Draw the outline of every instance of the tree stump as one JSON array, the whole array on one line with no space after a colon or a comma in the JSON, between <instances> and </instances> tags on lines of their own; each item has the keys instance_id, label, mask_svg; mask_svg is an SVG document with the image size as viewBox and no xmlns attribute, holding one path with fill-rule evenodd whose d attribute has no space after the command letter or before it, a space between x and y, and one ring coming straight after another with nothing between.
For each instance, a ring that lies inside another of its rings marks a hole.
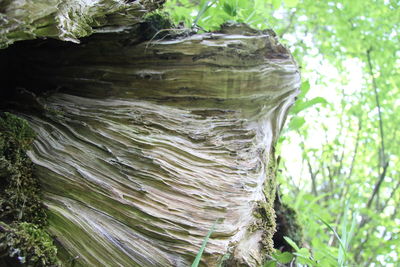
<instances>
[{"instance_id":1,"label":"tree stump","mask_svg":"<svg viewBox=\"0 0 400 267\"><path fill-rule=\"evenodd\" d=\"M258 266L273 248L272 239L275 229L275 217L273 206L275 187L273 147L283 126L288 109L293 103L300 84L299 70L289 51L278 43L273 31L255 31L244 25L224 25L219 32L199 34L184 33L158 40L145 41L140 37L141 29L138 24L127 32L98 34L84 39L78 44L47 41L15 44L7 50L6 57L15 65L7 71L19 74L20 80L14 83L34 92L35 111L29 108L20 109L19 114L28 120L37 134L33 149L27 153L37 167L36 174L42 185L46 205L49 210L49 229L56 239L62 261L77 266L189 266L197 254L205 236L216 221L216 227L207 245L202 261L203 266Z\"/></svg>"}]
</instances>

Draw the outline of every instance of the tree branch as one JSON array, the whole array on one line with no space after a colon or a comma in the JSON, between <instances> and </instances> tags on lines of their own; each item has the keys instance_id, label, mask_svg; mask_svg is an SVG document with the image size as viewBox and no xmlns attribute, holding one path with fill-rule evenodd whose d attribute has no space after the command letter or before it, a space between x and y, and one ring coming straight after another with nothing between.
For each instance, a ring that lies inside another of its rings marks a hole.
<instances>
[{"instance_id":1,"label":"tree branch","mask_svg":"<svg viewBox=\"0 0 400 267\"><path fill-rule=\"evenodd\" d=\"M369 68L369 72L372 79L372 83L375 95L375 99L378 110L379 121L379 125L381 141L381 153L382 151L381 160L381 166L384 166L386 161L385 151L384 136L383 122L381 108L378 91L378 88L376 80L374 76L370 53L371 53L372 49L373 48L369 48L367 51L367 59Z\"/></svg>"},{"instance_id":2,"label":"tree branch","mask_svg":"<svg viewBox=\"0 0 400 267\"><path fill-rule=\"evenodd\" d=\"M376 184L375 185L373 192L367 203L367 208L370 208L373 201L375 197L379 191L381 185L385 177L389 162L386 157L385 152L384 131L383 126L383 122L381 108L378 91L378 88L376 80L374 76L373 69L371 61L371 55L372 48L367 49L367 59L369 68L369 72L372 80L372 83L375 95L375 99L378 110L379 122L380 135L381 143L379 162L381 167L382 167L382 171Z\"/></svg>"},{"instance_id":3,"label":"tree branch","mask_svg":"<svg viewBox=\"0 0 400 267\"><path fill-rule=\"evenodd\" d=\"M382 173L381 173L377 183L376 183L372 194L368 201L367 206L367 208L370 208L373 201L378 192L383 181L386 175L387 167L388 169L389 162L386 162L384 166L383 167Z\"/></svg>"},{"instance_id":4,"label":"tree branch","mask_svg":"<svg viewBox=\"0 0 400 267\"><path fill-rule=\"evenodd\" d=\"M315 195L313 196L317 196L316 181L316 175L317 175L319 171L317 171L314 173L311 165L309 160L307 158L307 162L310 175L312 182L312 193Z\"/></svg>"},{"instance_id":5,"label":"tree branch","mask_svg":"<svg viewBox=\"0 0 400 267\"><path fill-rule=\"evenodd\" d=\"M293 23L293 22L296 12L292 12L289 18L289 23L282 32L279 37L282 38L290 29Z\"/></svg>"}]
</instances>

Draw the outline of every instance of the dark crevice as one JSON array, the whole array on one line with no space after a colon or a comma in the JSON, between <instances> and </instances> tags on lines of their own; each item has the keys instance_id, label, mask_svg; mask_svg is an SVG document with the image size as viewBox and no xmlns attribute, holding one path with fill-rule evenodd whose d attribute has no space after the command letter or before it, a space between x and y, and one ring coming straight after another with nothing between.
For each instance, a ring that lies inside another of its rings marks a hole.
<instances>
[{"instance_id":1,"label":"dark crevice","mask_svg":"<svg viewBox=\"0 0 400 267\"><path fill-rule=\"evenodd\" d=\"M288 237L296 243L300 248L302 243L302 228L299 223L297 218L297 214L295 210L288 205L282 202L278 192L277 191L276 197L274 203L274 208L276 215L276 232L273 237L274 245L275 248L281 251L293 252L293 248L285 241L284 236Z\"/></svg>"}]
</instances>

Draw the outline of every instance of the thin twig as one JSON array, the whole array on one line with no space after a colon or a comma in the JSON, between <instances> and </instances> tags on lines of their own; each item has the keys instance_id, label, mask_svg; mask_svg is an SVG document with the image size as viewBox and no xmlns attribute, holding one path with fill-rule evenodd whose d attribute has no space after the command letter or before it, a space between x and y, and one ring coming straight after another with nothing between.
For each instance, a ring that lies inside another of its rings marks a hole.
<instances>
[{"instance_id":1,"label":"thin twig","mask_svg":"<svg viewBox=\"0 0 400 267\"><path fill-rule=\"evenodd\" d=\"M389 164L389 162L386 157L385 152L384 131L383 126L383 122L380 102L379 99L378 89L376 80L374 76L370 53L371 53L372 49L373 48L369 48L367 51L367 58L369 69L370 75L372 79L372 83L375 95L375 99L378 110L379 122L380 135L381 143L379 162L381 164L379 164L382 168L382 172L380 172L379 178L373 190L373 192L367 204L367 208L370 208L373 201L379 190L382 183L385 178L387 169Z\"/></svg>"},{"instance_id":2,"label":"thin twig","mask_svg":"<svg viewBox=\"0 0 400 267\"><path fill-rule=\"evenodd\" d=\"M372 83L375 95L375 99L378 110L379 121L379 125L381 141L381 148L382 156L383 158L381 162L381 166L383 166L384 165L386 161L385 152L384 135L383 122L381 108L378 91L378 88L376 80L373 71L372 63L371 62L371 58L370 54L373 48L369 48L367 51L367 59L369 68L369 72L372 79Z\"/></svg>"},{"instance_id":3,"label":"thin twig","mask_svg":"<svg viewBox=\"0 0 400 267\"><path fill-rule=\"evenodd\" d=\"M292 26L293 22L296 12L292 12L289 18L289 22L288 24L282 32L279 37L281 38L289 31Z\"/></svg>"},{"instance_id":4,"label":"thin twig","mask_svg":"<svg viewBox=\"0 0 400 267\"><path fill-rule=\"evenodd\" d=\"M388 205L390 200L393 199L394 195L396 192L400 187L400 177L399 177L396 187L393 189L390 195L386 200L384 204L380 209L379 212L383 212L384 208L386 208Z\"/></svg>"},{"instance_id":5,"label":"thin twig","mask_svg":"<svg viewBox=\"0 0 400 267\"><path fill-rule=\"evenodd\" d=\"M386 175L387 170L389 163L390 162L386 162L384 166L383 167L382 173L381 173L379 178L378 181L375 186L372 194L368 201L367 206L367 208L370 208L375 196L376 196L384 179Z\"/></svg>"},{"instance_id":6,"label":"thin twig","mask_svg":"<svg viewBox=\"0 0 400 267\"><path fill-rule=\"evenodd\" d=\"M312 182L312 192L314 196L317 196L316 178L317 175L319 171L319 170L314 173L311 165L309 159L306 159L307 161L308 166L310 175Z\"/></svg>"},{"instance_id":7,"label":"thin twig","mask_svg":"<svg viewBox=\"0 0 400 267\"><path fill-rule=\"evenodd\" d=\"M372 86L374 90L376 105L378 109L379 124L380 140L381 138L379 161L379 168L383 167L381 172L379 169L380 174L377 182L374 187L372 194L369 199L367 203L367 208L370 208L372 204L375 197L379 191L382 183L385 178L388 166L389 166L389 162L386 157L385 152L384 132L382 115L377 83L374 74L372 65L371 56L372 47L370 47L366 53L369 71L371 78L372 82ZM360 260L361 252L365 244L368 240L371 233L376 230L376 228L371 231L369 230L365 240L362 242L360 244L355 251L356 259L357 263ZM363 216L358 229L364 228L362 227L371 220L368 216Z\"/></svg>"},{"instance_id":8,"label":"thin twig","mask_svg":"<svg viewBox=\"0 0 400 267\"><path fill-rule=\"evenodd\" d=\"M154 45L158 42L162 41L164 39L169 36L172 36L169 34L167 34L160 39L156 39L158 40L154 42L153 41L157 36L159 34L166 31L168 32L172 31L179 32L184 32L190 30L188 29L162 29L158 31L154 34L154 35L147 43L145 47L145 51L147 50L150 44Z\"/></svg>"},{"instance_id":9,"label":"thin twig","mask_svg":"<svg viewBox=\"0 0 400 267\"><path fill-rule=\"evenodd\" d=\"M363 254L359 252L361 252L364 246L367 242L369 238L369 235L374 233L375 232L377 228L375 226L370 232L369 230L366 238L364 242L361 242L357 249L356 257L356 261L360 260L360 256ZM384 245L386 242L391 240L392 238L392 236L389 240L385 240L384 238L387 232L387 228L386 227L382 235L381 240L383 240L384 241L380 244ZM394 220L396 217L398 209L396 207L390 217L391 220ZM368 260L367 264L364 266L370 266L370 264L374 258L375 257L370 257ZM396 186L396 188L392 191L391 198L394 194L395 190L397 190L398 186ZM376 255L375 251L372 255ZM380 246L375 246L378 247Z\"/></svg>"},{"instance_id":10,"label":"thin twig","mask_svg":"<svg viewBox=\"0 0 400 267\"><path fill-rule=\"evenodd\" d=\"M356 140L355 148L354 148L352 160L350 167L350 169L346 180L349 180L351 178L353 171L355 163L356 156L358 151L360 137L360 133L362 128L362 122L361 117L359 120L357 133Z\"/></svg>"}]
</instances>

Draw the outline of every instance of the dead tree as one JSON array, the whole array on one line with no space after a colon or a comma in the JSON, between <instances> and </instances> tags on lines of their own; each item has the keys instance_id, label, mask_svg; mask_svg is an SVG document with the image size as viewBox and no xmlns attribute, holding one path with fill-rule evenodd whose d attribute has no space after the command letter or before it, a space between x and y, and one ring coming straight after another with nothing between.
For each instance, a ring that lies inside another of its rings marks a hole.
<instances>
[{"instance_id":1,"label":"dead tree","mask_svg":"<svg viewBox=\"0 0 400 267\"><path fill-rule=\"evenodd\" d=\"M36 174L42 185L45 203L49 210L49 230L58 242L60 259L67 264L73 262L78 266L189 266L198 252L204 238L216 221L216 228L212 234L202 259L203 265L216 266L223 260L227 266L258 266L272 249L272 239L275 229L275 214L273 208L275 185L273 148L285 121L288 109L292 105L300 83L298 67L287 49L280 45L272 31L256 31L244 25L224 25L218 32L198 34L183 30L171 30L160 39L142 37L146 28L140 19L144 10L137 11L133 22L125 16L129 10L121 7L111 14L96 17L97 8L86 11L94 19L84 27L78 19L76 26L82 26L86 32L65 32L60 36L61 28L57 26L61 15L54 16L56 23L49 26L57 39L77 41L80 37L79 43L43 40L17 42L2 51L3 70L8 73L7 85L20 93L14 95L14 107L19 105L18 114L27 119L37 134L33 149L27 153L36 166ZM3 47L15 40L10 29L7 34L2 33ZM134 1L123 5L132 8L151 1ZM68 28L76 18L67 12ZM31 22L36 28L31 31L40 37L38 23ZM80 38L96 31L91 37Z\"/></svg>"}]
</instances>

